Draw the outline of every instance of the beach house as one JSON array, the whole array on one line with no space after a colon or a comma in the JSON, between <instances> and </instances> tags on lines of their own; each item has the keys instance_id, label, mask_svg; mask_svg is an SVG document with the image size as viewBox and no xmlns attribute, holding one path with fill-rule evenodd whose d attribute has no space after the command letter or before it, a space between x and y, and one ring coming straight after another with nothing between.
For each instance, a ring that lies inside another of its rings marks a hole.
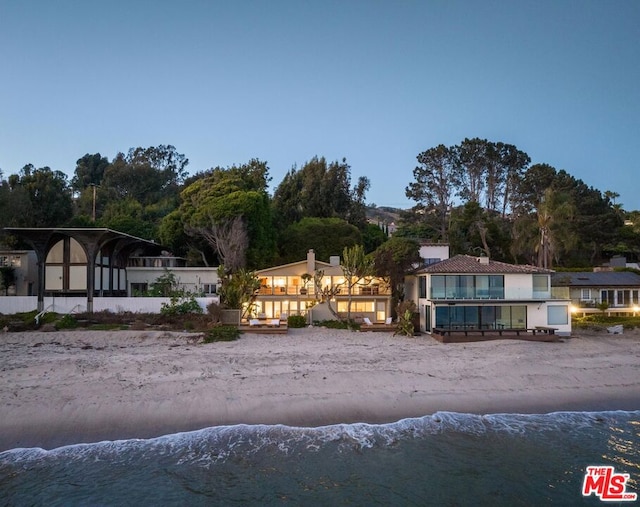
<instances>
[{"instance_id":1,"label":"beach house","mask_svg":"<svg viewBox=\"0 0 640 507\"><path fill-rule=\"evenodd\" d=\"M356 320L367 318L372 322L384 322L390 314L391 294L390 287L383 279L376 277L368 277L353 287L349 296L339 256L332 256L328 262L317 260L314 250L309 250L305 260L263 269L256 272L260 282L260 289L251 313L255 316L263 318L281 318L285 315L304 315L309 317L309 321L331 319L336 319L329 309L329 305L341 317L346 317L348 310L348 303L351 298L351 316ZM317 276L320 283L318 288L314 279Z\"/></svg>"},{"instance_id":2,"label":"beach house","mask_svg":"<svg viewBox=\"0 0 640 507\"><path fill-rule=\"evenodd\" d=\"M516 265L492 260L487 257L477 257L466 255L458 255L426 266L407 279L406 294L417 302L420 318L420 330L429 333L446 333L459 332L469 334L518 332L551 332L567 335L571 333L570 303L568 299L552 294L550 278L553 271L528 265Z\"/></svg>"},{"instance_id":3,"label":"beach house","mask_svg":"<svg viewBox=\"0 0 640 507\"><path fill-rule=\"evenodd\" d=\"M603 270L599 271L569 272L559 272L553 273L551 279L552 287L563 288L568 290L573 312L584 315L592 313L606 312L608 314L631 315L640 314L640 275L630 271L622 271Z\"/></svg>"},{"instance_id":4,"label":"beach house","mask_svg":"<svg viewBox=\"0 0 640 507\"><path fill-rule=\"evenodd\" d=\"M215 268L190 268L179 266L177 258L166 255L162 246L154 242L106 228L5 228L8 232L30 246L32 250L4 252L0 259L13 267L15 282L10 290L5 291L6 297L0 297L0 313L10 314L36 310L63 313L78 313L108 310L115 312L125 311L158 313L164 298L129 297L149 287L159 277L171 270L185 289L196 292L204 297L198 299L204 310L210 301L206 296L215 297L217 274Z\"/></svg>"}]
</instances>

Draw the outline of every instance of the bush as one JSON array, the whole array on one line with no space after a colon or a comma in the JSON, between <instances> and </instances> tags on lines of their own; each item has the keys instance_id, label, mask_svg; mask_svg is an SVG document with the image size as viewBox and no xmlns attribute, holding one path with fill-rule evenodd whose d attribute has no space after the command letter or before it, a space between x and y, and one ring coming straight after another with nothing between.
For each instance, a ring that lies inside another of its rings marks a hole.
<instances>
[{"instance_id":1,"label":"bush","mask_svg":"<svg viewBox=\"0 0 640 507\"><path fill-rule=\"evenodd\" d=\"M417 310L415 303L412 301L408 300L400 303L397 308L398 319L397 328L393 335L414 336L415 331L414 322L414 316Z\"/></svg>"},{"instance_id":2,"label":"bush","mask_svg":"<svg viewBox=\"0 0 640 507\"><path fill-rule=\"evenodd\" d=\"M55 328L59 330L64 329L73 329L78 327L78 323L75 317L69 314L67 314L55 322Z\"/></svg>"},{"instance_id":3,"label":"bush","mask_svg":"<svg viewBox=\"0 0 640 507\"><path fill-rule=\"evenodd\" d=\"M293 328L301 328L306 327L306 317L301 315L289 315L287 321L288 327Z\"/></svg>"},{"instance_id":4,"label":"bush","mask_svg":"<svg viewBox=\"0 0 640 507\"><path fill-rule=\"evenodd\" d=\"M161 306L161 315L179 315L192 313L201 314L203 313L202 309L192 294L188 296L172 296L169 304L163 303Z\"/></svg>"},{"instance_id":5,"label":"bush","mask_svg":"<svg viewBox=\"0 0 640 507\"><path fill-rule=\"evenodd\" d=\"M212 328L208 331L204 338L204 343L209 343L225 341L233 341L237 340L240 336L240 331L236 326L226 325L220 325Z\"/></svg>"}]
</instances>

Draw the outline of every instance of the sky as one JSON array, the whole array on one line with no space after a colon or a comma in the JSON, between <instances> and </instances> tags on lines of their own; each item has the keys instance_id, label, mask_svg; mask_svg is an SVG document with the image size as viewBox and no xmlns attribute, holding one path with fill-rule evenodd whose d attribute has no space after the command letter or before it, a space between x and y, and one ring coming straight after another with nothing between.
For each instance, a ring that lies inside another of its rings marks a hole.
<instances>
[{"instance_id":1,"label":"sky","mask_svg":"<svg viewBox=\"0 0 640 507\"><path fill-rule=\"evenodd\" d=\"M415 204L405 196L419 153L441 144L451 146L473 137L512 144L529 155L533 163L548 163L600 190L615 192L626 211L640 210L640 2L635 0L385 0L175 0L0 0L0 168L5 178L30 163L37 167L47 166L73 176L77 160L88 152L112 158L135 147L172 145L189 159L188 173L241 164L255 158L268 162L272 191L292 167L300 168L315 155L331 161L347 159L353 184L363 175L372 183L365 200L371 205L407 208Z\"/></svg>"}]
</instances>

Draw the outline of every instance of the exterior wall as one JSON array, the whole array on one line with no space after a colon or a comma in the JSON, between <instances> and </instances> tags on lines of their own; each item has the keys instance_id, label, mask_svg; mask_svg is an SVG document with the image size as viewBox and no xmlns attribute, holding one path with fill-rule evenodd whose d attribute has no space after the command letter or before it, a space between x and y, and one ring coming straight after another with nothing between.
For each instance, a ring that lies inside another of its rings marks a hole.
<instances>
[{"instance_id":1,"label":"exterior wall","mask_svg":"<svg viewBox=\"0 0 640 507\"><path fill-rule=\"evenodd\" d=\"M204 285L206 284L218 286L219 281L217 272L217 268L179 267L166 268L146 267L128 267L126 272L127 282L127 293L130 297L134 295L132 288L132 284L145 284L149 287L160 277L167 273L171 273L176 277L179 287L184 289L192 293L203 293Z\"/></svg>"},{"instance_id":2,"label":"exterior wall","mask_svg":"<svg viewBox=\"0 0 640 507\"><path fill-rule=\"evenodd\" d=\"M558 329L557 333L563 335L569 335L571 331L571 323L570 302L566 299L553 299L550 288L546 291L534 291L533 274L504 274L504 299L479 299L471 301L462 299L446 300L446 305L463 306L526 306L526 328L533 328L537 326L553 327ZM434 300L430 299L431 291L431 275L426 275L426 297L420 297L419 288L419 277L407 277L405 285L405 296L417 302L418 309L420 316L420 331L429 332L428 327L433 328L436 323L436 305L442 305L444 300Z\"/></svg>"},{"instance_id":3,"label":"exterior wall","mask_svg":"<svg viewBox=\"0 0 640 507\"><path fill-rule=\"evenodd\" d=\"M419 249L419 254L422 259L437 259L444 260L449 259L449 245L443 244L428 244L424 245L421 245Z\"/></svg>"},{"instance_id":4,"label":"exterior wall","mask_svg":"<svg viewBox=\"0 0 640 507\"><path fill-rule=\"evenodd\" d=\"M95 297L94 302L94 312L107 311L115 313L131 312L136 313L159 313L163 303L170 304L170 298L163 298L157 297L151 298L143 297L139 298L117 297ZM85 313L87 301L85 297L44 297L44 310L62 314L71 313ZM0 313L8 315L37 310L37 296L23 297L17 296L15 297L0 297ZM208 304L219 301L219 297L194 298L206 313Z\"/></svg>"},{"instance_id":5,"label":"exterior wall","mask_svg":"<svg viewBox=\"0 0 640 507\"><path fill-rule=\"evenodd\" d=\"M16 282L14 287L9 288L9 295L14 296L26 296L33 295L37 289L37 257L35 251L31 250L4 250L0 252L0 257L4 257L14 266Z\"/></svg>"}]
</instances>

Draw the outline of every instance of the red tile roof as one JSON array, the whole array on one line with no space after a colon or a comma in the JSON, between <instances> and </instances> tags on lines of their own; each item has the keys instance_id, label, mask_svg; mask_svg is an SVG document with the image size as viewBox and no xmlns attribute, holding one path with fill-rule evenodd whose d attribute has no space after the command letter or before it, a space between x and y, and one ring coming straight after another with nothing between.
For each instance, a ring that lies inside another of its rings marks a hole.
<instances>
[{"instance_id":1,"label":"red tile roof","mask_svg":"<svg viewBox=\"0 0 640 507\"><path fill-rule=\"evenodd\" d=\"M549 274L554 271L530 265L518 265L501 262L488 259L465 255L455 255L457 256L430 265L419 271L419 273L423 273L472 274L476 273L497 274Z\"/></svg>"}]
</instances>

